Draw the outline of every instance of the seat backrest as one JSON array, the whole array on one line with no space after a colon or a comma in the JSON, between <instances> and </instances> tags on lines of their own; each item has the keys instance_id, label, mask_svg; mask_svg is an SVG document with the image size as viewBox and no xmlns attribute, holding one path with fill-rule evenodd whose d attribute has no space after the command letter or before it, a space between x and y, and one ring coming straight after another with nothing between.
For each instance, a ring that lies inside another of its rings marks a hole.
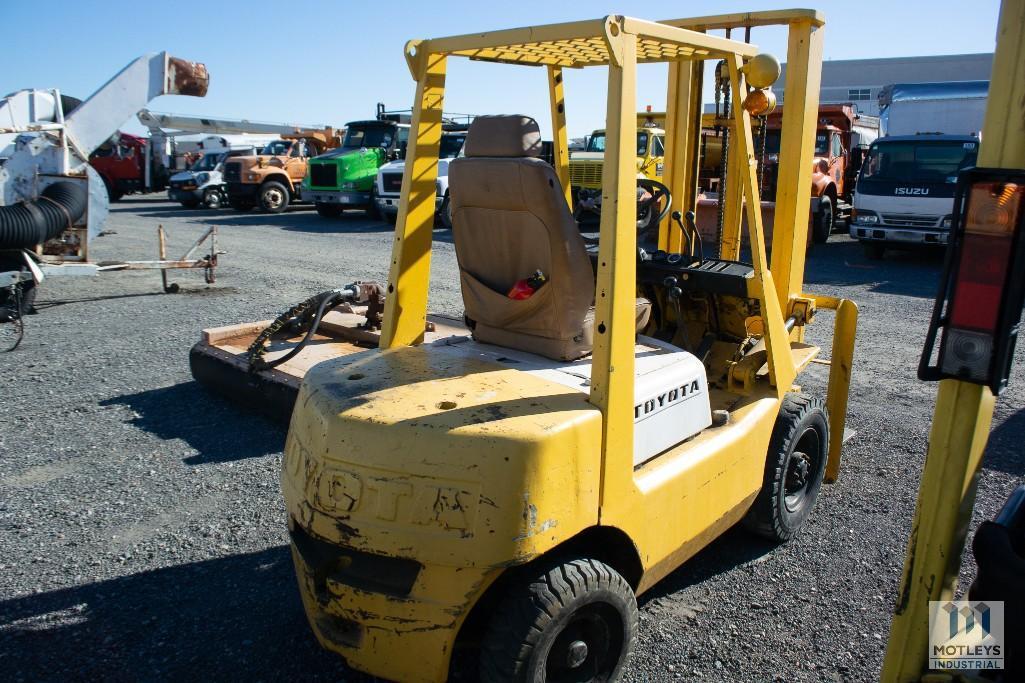
<instances>
[{"instance_id":1,"label":"seat backrest","mask_svg":"<svg viewBox=\"0 0 1025 683\"><path fill-rule=\"evenodd\" d=\"M449 185L453 233L466 315L474 324L474 336L480 340L564 360L582 357L590 352L594 276L586 248L553 168L537 157L543 151L538 123L530 117L518 116L479 116L470 125L464 149L465 156L450 162ZM512 300L506 295L516 282L541 270L549 281L526 300Z\"/></svg>"}]
</instances>

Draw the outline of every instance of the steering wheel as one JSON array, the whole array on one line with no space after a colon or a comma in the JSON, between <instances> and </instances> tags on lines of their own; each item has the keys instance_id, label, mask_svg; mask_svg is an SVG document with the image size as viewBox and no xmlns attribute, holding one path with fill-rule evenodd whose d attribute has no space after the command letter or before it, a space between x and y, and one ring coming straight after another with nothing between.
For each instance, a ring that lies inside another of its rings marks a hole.
<instances>
[{"instance_id":1,"label":"steering wheel","mask_svg":"<svg viewBox=\"0 0 1025 683\"><path fill-rule=\"evenodd\" d=\"M669 215L672 205L672 197L669 188L662 183L648 178L637 178L638 193L637 208L637 230L642 231L653 226L657 226Z\"/></svg>"}]
</instances>

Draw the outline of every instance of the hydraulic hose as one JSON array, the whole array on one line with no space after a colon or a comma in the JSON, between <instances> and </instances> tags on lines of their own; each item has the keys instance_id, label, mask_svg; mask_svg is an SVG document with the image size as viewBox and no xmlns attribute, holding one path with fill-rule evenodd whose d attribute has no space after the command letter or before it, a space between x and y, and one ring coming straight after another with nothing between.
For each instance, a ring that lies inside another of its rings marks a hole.
<instances>
[{"instance_id":1,"label":"hydraulic hose","mask_svg":"<svg viewBox=\"0 0 1025 683\"><path fill-rule=\"evenodd\" d=\"M247 359L251 371L271 369L288 361L302 351L316 333L323 315L340 304L354 301L360 293L359 285L355 283L346 287L317 294L290 308L274 320L253 342L247 350ZM290 324L296 324L300 328L308 326L305 336L297 345L286 354L270 361L263 360L267 344L273 336ZM314 312L311 320L309 315Z\"/></svg>"},{"instance_id":2,"label":"hydraulic hose","mask_svg":"<svg viewBox=\"0 0 1025 683\"><path fill-rule=\"evenodd\" d=\"M70 227L84 215L87 206L88 196L85 184L66 181L58 181L46 187L37 200L23 202L7 206L0 206L0 249L32 248L58 236L66 229Z\"/></svg>"}]
</instances>

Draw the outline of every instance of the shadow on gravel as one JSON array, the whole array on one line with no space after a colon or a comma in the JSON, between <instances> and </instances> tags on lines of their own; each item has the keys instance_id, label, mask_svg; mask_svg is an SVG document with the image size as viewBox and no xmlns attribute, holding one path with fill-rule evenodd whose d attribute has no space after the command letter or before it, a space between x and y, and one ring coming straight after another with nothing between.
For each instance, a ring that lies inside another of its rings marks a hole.
<instances>
[{"instance_id":1,"label":"shadow on gravel","mask_svg":"<svg viewBox=\"0 0 1025 683\"><path fill-rule=\"evenodd\" d=\"M181 439L198 453L184 459L185 464L194 465L234 461L264 456L281 451L284 447L285 431L269 420L257 415L243 412L206 391L198 382L193 381L118 397L101 402L103 406L124 405L136 412L130 423L162 439Z\"/></svg>"},{"instance_id":2,"label":"shadow on gravel","mask_svg":"<svg viewBox=\"0 0 1025 683\"><path fill-rule=\"evenodd\" d=\"M639 601L640 605L676 593L740 566L765 560L778 545L767 540L749 533L737 525L726 532L645 593Z\"/></svg>"},{"instance_id":3,"label":"shadow on gravel","mask_svg":"<svg viewBox=\"0 0 1025 683\"><path fill-rule=\"evenodd\" d=\"M1025 440L1025 409L1021 409L1009 416L992 431L989 438L982 464L987 469L999 471L1018 477L1025 476L1025 452L1022 448L1022 444Z\"/></svg>"},{"instance_id":4,"label":"shadow on gravel","mask_svg":"<svg viewBox=\"0 0 1025 683\"><path fill-rule=\"evenodd\" d=\"M823 245L816 245L807 256L805 281L810 284L825 284L837 286L868 285L871 292L927 298L935 298L945 253L939 248L922 248L903 250L888 250L882 260L870 260L864 255L861 245L855 241L831 241Z\"/></svg>"},{"instance_id":5,"label":"shadow on gravel","mask_svg":"<svg viewBox=\"0 0 1025 683\"><path fill-rule=\"evenodd\" d=\"M260 551L169 567L60 590L0 601L0 657L4 680L53 680L60 679L132 681L165 680L336 680L367 682L375 680L347 669L340 658L318 647L303 611L288 547L283 545Z\"/></svg>"}]
</instances>

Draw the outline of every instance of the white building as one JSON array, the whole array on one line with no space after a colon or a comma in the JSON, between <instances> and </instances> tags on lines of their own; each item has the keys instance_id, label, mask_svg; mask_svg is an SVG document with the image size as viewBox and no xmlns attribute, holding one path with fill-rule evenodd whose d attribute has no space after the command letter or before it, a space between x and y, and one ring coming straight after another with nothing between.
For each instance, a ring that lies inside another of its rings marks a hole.
<instances>
[{"instance_id":1,"label":"white building","mask_svg":"<svg viewBox=\"0 0 1025 683\"><path fill-rule=\"evenodd\" d=\"M822 65L822 81L819 100L823 103L837 103L854 102L863 114L879 115L878 95L881 89L889 84L902 83L990 80L993 57L992 53L979 54L939 55L869 59L824 61ZM785 82L786 64L781 75L774 88L779 102L783 103L785 99Z\"/></svg>"}]
</instances>

